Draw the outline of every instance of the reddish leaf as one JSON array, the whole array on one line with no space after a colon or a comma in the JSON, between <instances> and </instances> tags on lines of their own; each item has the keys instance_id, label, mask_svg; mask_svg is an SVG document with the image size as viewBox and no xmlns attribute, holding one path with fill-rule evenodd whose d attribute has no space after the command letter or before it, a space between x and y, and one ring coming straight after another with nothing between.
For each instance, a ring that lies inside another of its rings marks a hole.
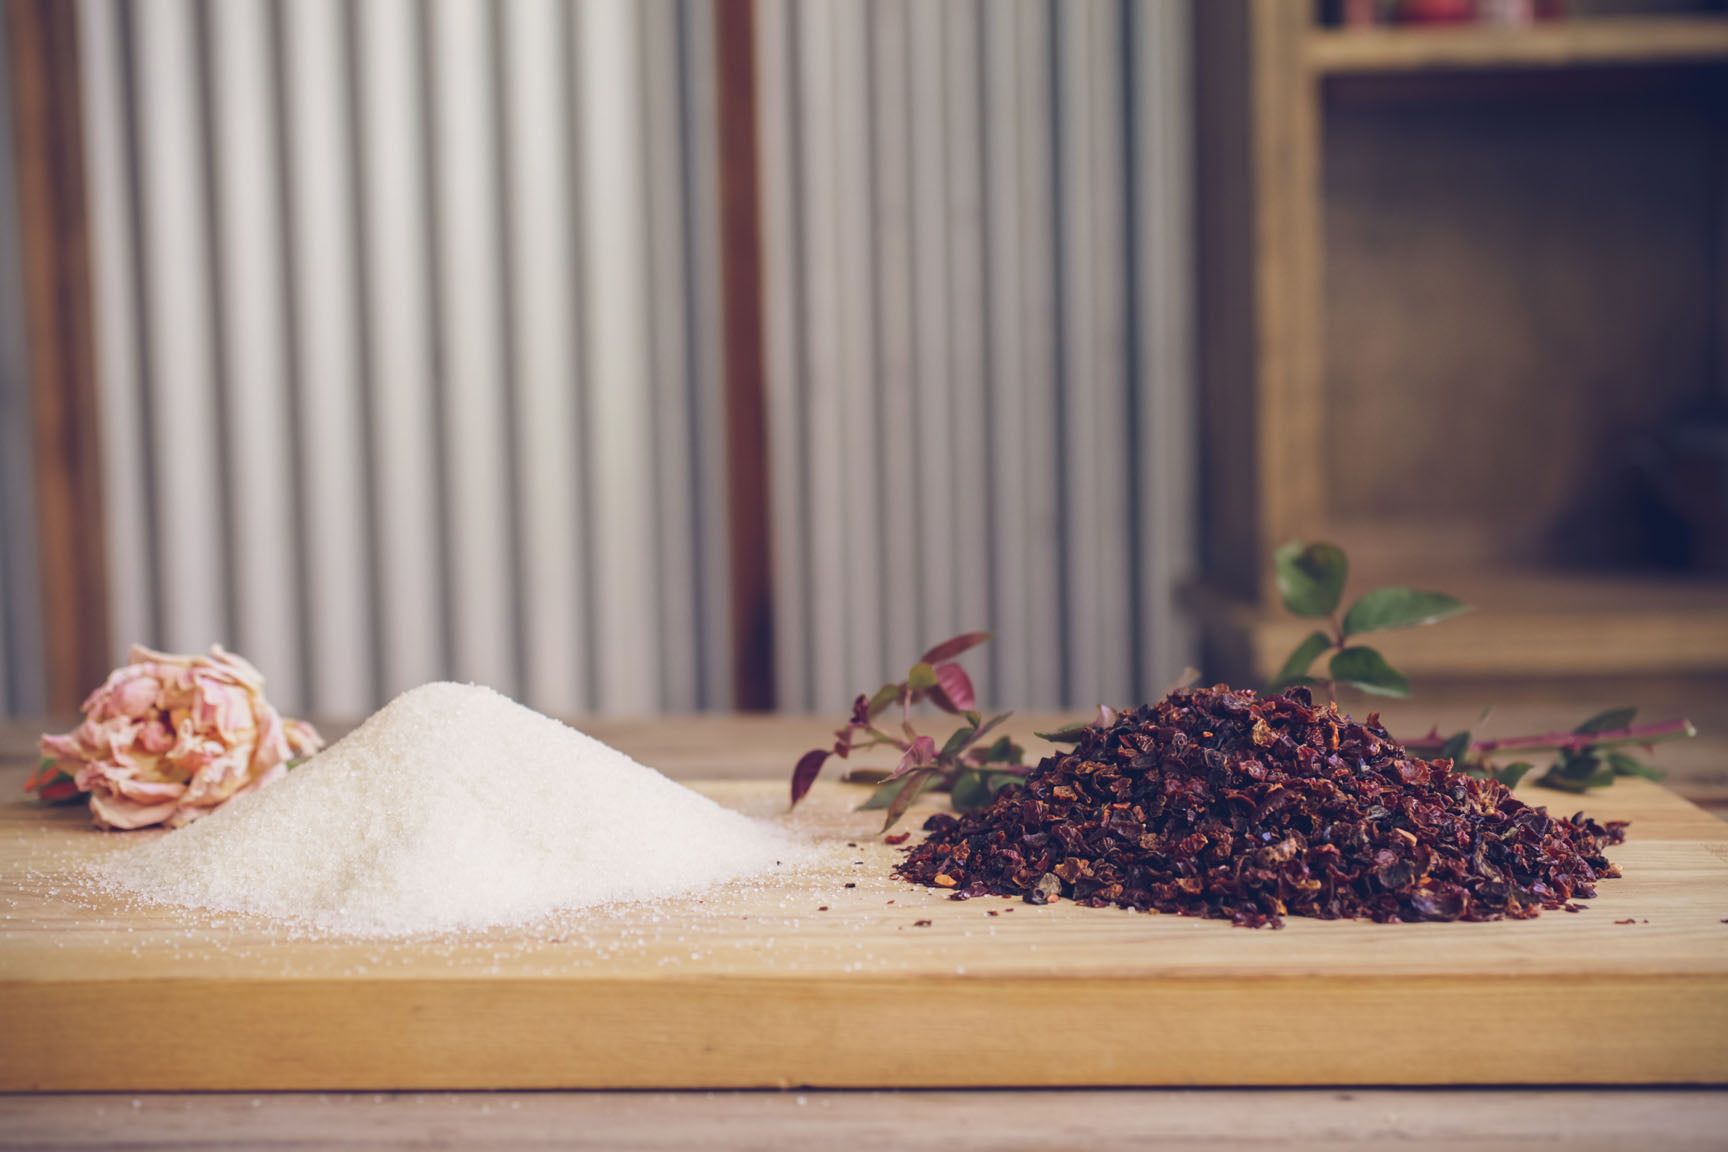
<instances>
[{"instance_id":1,"label":"reddish leaf","mask_svg":"<svg viewBox=\"0 0 1728 1152\"><path fill-rule=\"evenodd\" d=\"M859 694L854 701L850 723L855 726L867 726L870 718L870 701L865 695Z\"/></svg>"},{"instance_id":2,"label":"reddish leaf","mask_svg":"<svg viewBox=\"0 0 1728 1152\"><path fill-rule=\"evenodd\" d=\"M906 750L894 772L887 778L891 780L904 776L915 769L924 767L935 762L937 755L937 749L933 738L927 735L920 735L915 738Z\"/></svg>"},{"instance_id":3,"label":"reddish leaf","mask_svg":"<svg viewBox=\"0 0 1728 1152\"><path fill-rule=\"evenodd\" d=\"M820 772L830 753L827 749L813 749L800 758L794 770L791 781L791 806L794 806L807 794Z\"/></svg>"},{"instance_id":4,"label":"reddish leaf","mask_svg":"<svg viewBox=\"0 0 1728 1152\"><path fill-rule=\"evenodd\" d=\"M60 771L56 759L49 757L42 757L39 762L38 769L24 784L24 791L36 791L53 781Z\"/></svg>"},{"instance_id":5,"label":"reddish leaf","mask_svg":"<svg viewBox=\"0 0 1728 1152\"><path fill-rule=\"evenodd\" d=\"M956 714L972 710L975 706L975 695L973 685L963 668L954 663L944 663L935 666L937 685L929 692L929 698L936 706L949 713Z\"/></svg>"},{"instance_id":6,"label":"reddish leaf","mask_svg":"<svg viewBox=\"0 0 1728 1152\"><path fill-rule=\"evenodd\" d=\"M991 638L992 633L980 631L961 634L934 646L924 654L921 661L932 665L950 660Z\"/></svg>"},{"instance_id":7,"label":"reddish leaf","mask_svg":"<svg viewBox=\"0 0 1728 1152\"><path fill-rule=\"evenodd\" d=\"M51 803L56 803L73 799L81 796L81 792L73 778L65 776L42 787L38 793L42 800Z\"/></svg>"}]
</instances>

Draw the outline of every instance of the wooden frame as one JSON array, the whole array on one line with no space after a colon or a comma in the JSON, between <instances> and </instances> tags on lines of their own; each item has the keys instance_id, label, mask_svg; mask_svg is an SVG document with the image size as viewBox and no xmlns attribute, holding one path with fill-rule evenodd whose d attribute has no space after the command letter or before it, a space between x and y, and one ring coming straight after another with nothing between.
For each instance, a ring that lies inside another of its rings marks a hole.
<instances>
[{"instance_id":1,"label":"wooden frame","mask_svg":"<svg viewBox=\"0 0 1728 1152\"><path fill-rule=\"evenodd\" d=\"M1353 548L1365 581L1417 582L1426 568L1419 548L1426 526L1392 517L1363 524L1336 515L1327 495L1329 389L1324 308L1327 252L1323 174L1327 78L1344 74L1413 79L1423 74L1621 68L1728 62L1728 21L1721 17L1656 15L1564 21L1531 29L1319 29L1310 5L1273 0L1221 0L1196 6L1200 258L1198 267L1207 513L1203 545L1207 579L1191 597L1206 625L1210 671L1235 680L1268 676L1307 628L1279 611L1270 554L1284 540L1332 536ZM1647 576L1605 578L1558 570L1521 570L1489 553L1444 579L1481 610L1435 634L1398 634L1385 650L1406 671L1441 676L1687 674L1728 668L1728 586Z\"/></svg>"},{"instance_id":2,"label":"wooden frame","mask_svg":"<svg viewBox=\"0 0 1728 1152\"><path fill-rule=\"evenodd\" d=\"M74 710L86 692L106 675L111 661L98 411L94 373L89 248L76 6L44 0L7 0L6 13L15 127L34 430L37 506L47 705L55 713Z\"/></svg>"}]
</instances>

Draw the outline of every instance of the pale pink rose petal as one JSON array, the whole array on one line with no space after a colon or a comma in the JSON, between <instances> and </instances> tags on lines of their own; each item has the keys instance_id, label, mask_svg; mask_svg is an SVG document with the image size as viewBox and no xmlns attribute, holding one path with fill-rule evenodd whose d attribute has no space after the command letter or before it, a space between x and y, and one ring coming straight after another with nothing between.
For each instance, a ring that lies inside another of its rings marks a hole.
<instances>
[{"instance_id":1,"label":"pale pink rose petal","mask_svg":"<svg viewBox=\"0 0 1728 1152\"><path fill-rule=\"evenodd\" d=\"M187 789L185 785L168 781L142 780L135 777L115 774L107 777L94 791L116 794L134 802L149 804L169 801L178 802L182 800Z\"/></svg>"},{"instance_id":2,"label":"pale pink rose petal","mask_svg":"<svg viewBox=\"0 0 1728 1152\"><path fill-rule=\"evenodd\" d=\"M116 714L142 718L156 711L156 703L161 691L161 685L157 679L147 674L139 674L124 681L115 688L109 699L109 706Z\"/></svg>"},{"instance_id":3,"label":"pale pink rose petal","mask_svg":"<svg viewBox=\"0 0 1728 1152\"><path fill-rule=\"evenodd\" d=\"M163 755L173 748L176 739L174 731L158 717L147 721L140 725L135 738L137 746L153 755Z\"/></svg>"},{"instance_id":4,"label":"pale pink rose petal","mask_svg":"<svg viewBox=\"0 0 1728 1152\"><path fill-rule=\"evenodd\" d=\"M232 796L248 779L248 763L241 751L236 750L215 758L188 782L183 802L188 805L217 805Z\"/></svg>"},{"instance_id":5,"label":"pale pink rose petal","mask_svg":"<svg viewBox=\"0 0 1728 1152\"><path fill-rule=\"evenodd\" d=\"M83 756L84 746L75 733L44 735L39 742L39 750L43 756L58 759L77 759Z\"/></svg>"},{"instance_id":6,"label":"pale pink rose petal","mask_svg":"<svg viewBox=\"0 0 1728 1152\"><path fill-rule=\"evenodd\" d=\"M116 670L86 699L82 723L73 732L41 739L42 751L92 795L93 817L100 826L129 828L164 822L180 827L239 794L281 777L290 756L314 753L324 743L313 728L299 721L285 721L263 697L264 679L253 665L215 645L203 656L177 656L134 645L128 664Z\"/></svg>"},{"instance_id":7,"label":"pale pink rose petal","mask_svg":"<svg viewBox=\"0 0 1728 1152\"><path fill-rule=\"evenodd\" d=\"M100 792L92 792L90 802L95 823L100 827L119 829L135 829L162 823L172 818L177 806L173 801L156 804L139 804L120 797Z\"/></svg>"},{"instance_id":8,"label":"pale pink rose petal","mask_svg":"<svg viewBox=\"0 0 1728 1152\"><path fill-rule=\"evenodd\" d=\"M283 721L283 730L289 746L291 757L303 757L315 754L325 746L325 740L313 725L303 720L292 719Z\"/></svg>"}]
</instances>

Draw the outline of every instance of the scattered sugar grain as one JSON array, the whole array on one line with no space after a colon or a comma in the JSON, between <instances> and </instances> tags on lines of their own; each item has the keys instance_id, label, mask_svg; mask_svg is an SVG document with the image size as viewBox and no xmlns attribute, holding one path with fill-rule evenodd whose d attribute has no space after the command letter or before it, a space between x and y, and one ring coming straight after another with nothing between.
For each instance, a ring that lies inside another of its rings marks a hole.
<instances>
[{"instance_id":1,"label":"scattered sugar grain","mask_svg":"<svg viewBox=\"0 0 1728 1152\"><path fill-rule=\"evenodd\" d=\"M398 936L479 929L533 920L559 910L680 896L736 878L762 875L801 861L806 849L780 829L735 813L595 740L483 687L436 682L405 692L351 733L278 783L156 841L118 853L93 867L100 886L150 901L274 917L344 934Z\"/></svg>"}]
</instances>

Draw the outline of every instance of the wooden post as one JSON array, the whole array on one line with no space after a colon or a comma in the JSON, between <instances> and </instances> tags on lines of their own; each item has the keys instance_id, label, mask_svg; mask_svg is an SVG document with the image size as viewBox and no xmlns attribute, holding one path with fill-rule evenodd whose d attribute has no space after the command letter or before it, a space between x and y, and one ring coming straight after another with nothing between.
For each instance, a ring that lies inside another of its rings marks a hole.
<instances>
[{"instance_id":1,"label":"wooden post","mask_svg":"<svg viewBox=\"0 0 1728 1152\"><path fill-rule=\"evenodd\" d=\"M753 0L716 0L716 26L725 388L735 704L742 710L770 710L776 702L762 292L762 267Z\"/></svg>"},{"instance_id":2,"label":"wooden post","mask_svg":"<svg viewBox=\"0 0 1728 1152\"><path fill-rule=\"evenodd\" d=\"M48 0L6 0L15 129L35 448L35 466L47 704L55 712L71 711L106 674L111 662L99 429L94 373L90 269L76 5Z\"/></svg>"}]
</instances>

